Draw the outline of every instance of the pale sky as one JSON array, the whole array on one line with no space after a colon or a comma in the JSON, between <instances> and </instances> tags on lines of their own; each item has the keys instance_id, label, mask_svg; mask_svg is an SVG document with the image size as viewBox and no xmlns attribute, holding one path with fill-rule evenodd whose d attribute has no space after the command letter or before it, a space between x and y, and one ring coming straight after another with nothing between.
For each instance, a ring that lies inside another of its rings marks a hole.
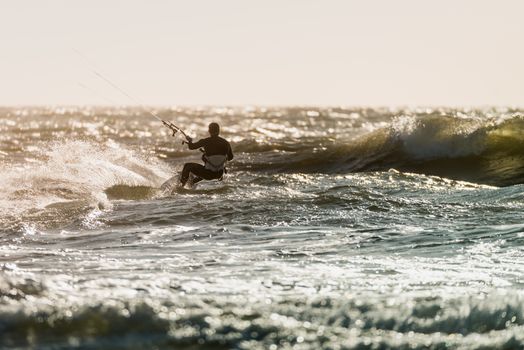
<instances>
[{"instance_id":1,"label":"pale sky","mask_svg":"<svg viewBox=\"0 0 524 350\"><path fill-rule=\"evenodd\" d=\"M227 0L84 0L0 0L0 105L83 104L134 104L94 74L93 67L147 105L283 105L386 106L476 106L497 105L524 106L524 1L520 0ZM81 51L91 64L72 50Z\"/></svg>"}]
</instances>

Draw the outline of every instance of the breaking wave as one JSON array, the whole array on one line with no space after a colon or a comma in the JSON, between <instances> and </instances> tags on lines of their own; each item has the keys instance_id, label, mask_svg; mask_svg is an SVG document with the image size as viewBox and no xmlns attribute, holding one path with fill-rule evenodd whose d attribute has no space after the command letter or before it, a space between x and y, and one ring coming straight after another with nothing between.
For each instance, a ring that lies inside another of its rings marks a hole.
<instances>
[{"instance_id":1,"label":"breaking wave","mask_svg":"<svg viewBox=\"0 0 524 350\"><path fill-rule=\"evenodd\" d=\"M352 140L331 142L324 147L317 146L328 143L320 139L293 150L286 141L275 144L270 150L267 144L261 144L259 149L251 143L240 144L237 151L253 153L258 151L263 152L264 157L248 156L246 162L239 164L242 169L294 172L317 172L336 173L368 171L383 171L393 168L400 171L413 172L493 185L503 186L524 183L524 117L516 115L511 117L494 119L482 118L460 118L453 116L415 116L397 117L387 126L378 129ZM310 147L314 143L317 147Z\"/></svg>"},{"instance_id":2,"label":"breaking wave","mask_svg":"<svg viewBox=\"0 0 524 350\"><path fill-rule=\"evenodd\" d=\"M3 169L0 175L1 186L0 191L0 216L3 222L10 222L8 229L16 229L22 222L45 223L49 227L81 218L94 210L104 210L112 207L105 189L114 188L109 193L115 193L119 185L134 186L158 187L171 171L169 166L154 159L146 159L110 140L102 144L92 141L70 140L71 141L53 142L35 150L35 157L18 166L13 166ZM136 197L132 194L127 196Z\"/></svg>"}]
</instances>

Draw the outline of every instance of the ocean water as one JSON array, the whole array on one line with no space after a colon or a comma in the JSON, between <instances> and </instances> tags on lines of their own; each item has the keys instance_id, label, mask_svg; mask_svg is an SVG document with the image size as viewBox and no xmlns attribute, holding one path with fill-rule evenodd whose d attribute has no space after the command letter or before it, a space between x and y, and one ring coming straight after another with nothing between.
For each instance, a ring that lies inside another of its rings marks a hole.
<instances>
[{"instance_id":1,"label":"ocean water","mask_svg":"<svg viewBox=\"0 0 524 350\"><path fill-rule=\"evenodd\" d=\"M143 108L33 108L0 108L0 348L8 349L524 349L524 157L524 111L510 108L488 109L240 108L166 108L153 111L198 138L205 137L208 122L218 121L235 154L225 181L204 182L194 189L176 189L170 194L158 189L163 182L180 171L184 162L200 160L199 151L189 151Z\"/></svg>"}]
</instances>

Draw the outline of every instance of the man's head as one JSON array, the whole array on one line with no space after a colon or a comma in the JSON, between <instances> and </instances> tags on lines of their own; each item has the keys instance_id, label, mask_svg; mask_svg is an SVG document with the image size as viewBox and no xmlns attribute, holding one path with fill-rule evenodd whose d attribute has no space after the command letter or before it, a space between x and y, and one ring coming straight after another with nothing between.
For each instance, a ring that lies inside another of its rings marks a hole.
<instances>
[{"instance_id":1,"label":"man's head","mask_svg":"<svg viewBox=\"0 0 524 350\"><path fill-rule=\"evenodd\" d=\"M220 127L219 127L218 123L212 122L214 123L210 123L208 128L210 136L218 136L220 131Z\"/></svg>"}]
</instances>

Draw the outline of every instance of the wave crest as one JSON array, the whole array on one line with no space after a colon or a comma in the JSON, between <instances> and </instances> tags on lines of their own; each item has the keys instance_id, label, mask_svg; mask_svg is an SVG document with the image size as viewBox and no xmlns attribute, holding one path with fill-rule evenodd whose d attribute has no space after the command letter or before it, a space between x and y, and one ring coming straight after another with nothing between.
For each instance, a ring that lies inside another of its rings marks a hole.
<instances>
[{"instance_id":1,"label":"wave crest","mask_svg":"<svg viewBox=\"0 0 524 350\"><path fill-rule=\"evenodd\" d=\"M439 116L407 116L395 118L389 125L370 132L352 140L333 140L319 139L314 143L308 140L302 149L288 150L278 146L269 151L266 145L260 145L261 157L249 156L246 162L239 161L239 167L245 169L270 171L340 173L366 171L383 171L393 168L400 171L413 172L499 186L518 184L524 182L524 117L518 115L502 118ZM253 152L254 144L248 144L249 151ZM238 151L243 151L242 145Z\"/></svg>"}]
</instances>

